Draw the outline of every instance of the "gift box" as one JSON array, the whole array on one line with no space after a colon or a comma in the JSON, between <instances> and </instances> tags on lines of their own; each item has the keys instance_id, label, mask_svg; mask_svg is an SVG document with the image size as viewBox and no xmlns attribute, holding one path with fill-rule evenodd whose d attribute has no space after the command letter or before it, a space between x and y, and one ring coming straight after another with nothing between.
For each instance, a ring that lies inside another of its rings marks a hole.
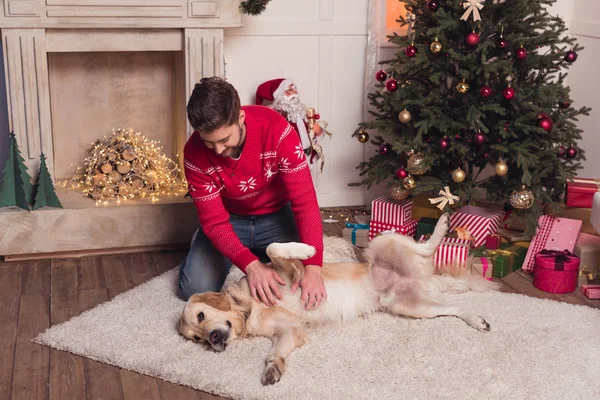
<instances>
[{"instance_id":1,"label":"gift box","mask_svg":"<svg viewBox=\"0 0 600 400\"><path fill-rule=\"evenodd\" d=\"M580 290L587 298L592 299L600 299L600 284L596 284L592 285L581 285Z\"/></svg>"},{"instance_id":2,"label":"gift box","mask_svg":"<svg viewBox=\"0 0 600 400\"><path fill-rule=\"evenodd\" d=\"M570 253L574 250L576 242L582 226L582 221L578 220L542 215L538 221L539 226L533 238L523 265L523 271L531 274L534 271L535 257L542 249L561 251L567 249Z\"/></svg>"},{"instance_id":3,"label":"gift box","mask_svg":"<svg viewBox=\"0 0 600 400\"><path fill-rule=\"evenodd\" d=\"M351 242L354 246L361 247L366 247L368 243L369 239L369 224L363 224L351 223L347 222L342 230L342 234L345 239Z\"/></svg>"},{"instance_id":4,"label":"gift box","mask_svg":"<svg viewBox=\"0 0 600 400\"><path fill-rule=\"evenodd\" d=\"M521 268L527 252L527 248L520 247L513 244L500 244L500 248L493 250L487 249L483 246L472 250L471 255L479 258L484 257L488 258L493 264L492 276L501 278Z\"/></svg>"},{"instance_id":5,"label":"gift box","mask_svg":"<svg viewBox=\"0 0 600 400\"><path fill-rule=\"evenodd\" d=\"M492 280L493 272L493 263L491 259L486 257L474 257L470 263L471 269L471 273L474 275L478 275L483 277L488 280Z\"/></svg>"},{"instance_id":6,"label":"gift box","mask_svg":"<svg viewBox=\"0 0 600 400\"><path fill-rule=\"evenodd\" d=\"M578 281L577 285L581 286L585 284L600 284L600 246L596 244L586 244L576 243L574 253L580 260L580 265L578 273Z\"/></svg>"},{"instance_id":7,"label":"gift box","mask_svg":"<svg viewBox=\"0 0 600 400\"><path fill-rule=\"evenodd\" d=\"M527 222L524 218L519 218L512 210L508 210L503 216L500 224L500 228L516 231L524 232L527 228Z\"/></svg>"},{"instance_id":8,"label":"gift box","mask_svg":"<svg viewBox=\"0 0 600 400\"><path fill-rule=\"evenodd\" d=\"M590 221L591 224L598 233L600 233L600 192L594 194L593 198L593 202Z\"/></svg>"},{"instance_id":9,"label":"gift box","mask_svg":"<svg viewBox=\"0 0 600 400\"><path fill-rule=\"evenodd\" d=\"M418 222L416 228L416 232L415 237L420 238L426 235L429 235L433 233L436 225L438 221L437 219L426 217L422 217Z\"/></svg>"},{"instance_id":10,"label":"gift box","mask_svg":"<svg viewBox=\"0 0 600 400\"><path fill-rule=\"evenodd\" d=\"M371 240L379 233L385 231L390 231L409 236L414 236L416 228L417 222L411 218L412 200L409 199L400 201L394 199L388 196L382 196L372 200L372 205L371 220L369 232L369 239Z\"/></svg>"},{"instance_id":11,"label":"gift box","mask_svg":"<svg viewBox=\"0 0 600 400\"><path fill-rule=\"evenodd\" d=\"M369 235L369 240L371 240L379 234L384 233L394 233L401 234L407 236L414 236L416 231L417 221L412 221L404 225L394 225L376 221L372 220L370 224Z\"/></svg>"},{"instance_id":12,"label":"gift box","mask_svg":"<svg viewBox=\"0 0 600 400\"><path fill-rule=\"evenodd\" d=\"M577 284L579 266L580 262L579 258L569 251L560 251L544 249L536 254L534 270L533 285L537 288L546 292L558 294L569 293L575 291Z\"/></svg>"},{"instance_id":13,"label":"gift box","mask_svg":"<svg viewBox=\"0 0 600 400\"><path fill-rule=\"evenodd\" d=\"M442 269L450 267L466 268L466 262L468 257L470 246L470 241L463 239L445 237L436 251L433 257L434 263L437 269Z\"/></svg>"},{"instance_id":14,"label":"gift box","mask_svg":"<svg viewBox=\"0 0 600 400\"><path fill-rule=\"evenodd\" d=\"M600 191L600 179L594 179L576 178L571 182L567 182L566 197L566 205L571 207L584 208L591 208L593 203L593 197L595 193Z\"/></svg>"},{"instance_id":15,"label":"gift box","mask_svg":"<svg viewBox=\"0 0 600 400\"><path fill-rule=\"evenodd\" d=\"M439 219L443 215L444 211L439 209L436 205L432 204L429 200L429 198L434 198L440 196L437 194L425 193L421 193L413 198L412 203L411 218L418 221L422 218L426 218ZM460 206L459 202L455 202L454 204L448 206L452 209L458 209Z\"/></svg>"},{"instance_id":16,"label":"gift box","mask_svg":"<svg viewBox=\"0 0 600 400\"><path fill-rule=\"evenodd\" d=\"M505 239L509 242L515 242L528 241L530 238L524 235L523 231L512 230L504 228L499 228L496 233L496 235L498 235Z\"/></svg>"},{"instance_id":17,"label":"gift box","mask_svg":"<svg viewBox=\"0 0 600 400\"><path fill-rule=\"evenodd\" d=\"M492 234L494 235L488 235L485 240L485 245L486 249L491 249L491 250L500 248L501 241L502 237L496 234Z\"/></svg>"},{"instance_id":18,"label":"gift box","mask_svg":"<svg viewBox=\"0 0 600 400\"><path fill-rule=\"evenodd\" d=\"M484 244L487 236L496 232L499 226L501 218L505 213L501 210L497 209L480 207L468 205L457 210L450 216L450 229L463 228L467 228L473 238L473 246L478 247Z\"/></svg>"}]
</instances>

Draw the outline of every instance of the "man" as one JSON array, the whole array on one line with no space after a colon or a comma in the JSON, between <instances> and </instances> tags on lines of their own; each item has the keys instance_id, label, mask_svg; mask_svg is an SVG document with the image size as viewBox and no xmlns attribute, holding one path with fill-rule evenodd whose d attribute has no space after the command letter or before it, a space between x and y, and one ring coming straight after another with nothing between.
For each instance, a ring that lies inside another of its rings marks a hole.
<instances>
[{"instance_id":1,"label":"man","mask_svg":"<svg viewBox=\"0 0 600 400\"><path fill-rule=\"evenodd\" d=\"M315 247L317 254L305 261L306 271L303 277L291 285L294 293L300 286L302 303L308 309L318 307L327 297L321 274L323 251L322 223L314 187L306 159L297 134L288 122L274 110L260 106L240 106L239 95L233 86L217 76L202 79L195 87L187 105L188 120L195 131L184 147L185 173L191 196L195 202L200 220L200 229L193 235L191 248L180 268L179 288L181 297L187 300L192 294L208 291L219 291L232 263L246 273L253 299L274 306L281 297L279 286L285 283L278 274L267 265L266 247L273 242L300 241Z\"/></svg>"}]
</instances>

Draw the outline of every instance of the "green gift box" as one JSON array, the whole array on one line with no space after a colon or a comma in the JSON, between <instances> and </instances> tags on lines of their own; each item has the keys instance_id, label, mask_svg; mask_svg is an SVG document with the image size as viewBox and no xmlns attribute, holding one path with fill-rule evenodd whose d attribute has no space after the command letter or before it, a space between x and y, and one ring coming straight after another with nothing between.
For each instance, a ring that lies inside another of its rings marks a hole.
<instances>
[{"instance_id":1,"label":"green gift box","mask_svg":"<svg viewBox=\"0 0 600 400\"><path fill-rule=\"evenodd\" d=\"M486 249L485 246L481 246L471 251L471 254L477 257L487 257L493 262L493 276L501 278L521 268L523 264L528 249L523 247L502 243L499 249L493 250Z\"/></svg>"},{"instance_id":2,"label":"green gift box","mask_svg":"<svg viewBox=\"0 0 600 400\"><path fill-rule=\"evenodd\" d=\"M416 231L415 238L418 240L423 236L433 233L438 220L433 218L427 217L423 217L419 219L416 227Z\"/></svg>"}]
</instances>

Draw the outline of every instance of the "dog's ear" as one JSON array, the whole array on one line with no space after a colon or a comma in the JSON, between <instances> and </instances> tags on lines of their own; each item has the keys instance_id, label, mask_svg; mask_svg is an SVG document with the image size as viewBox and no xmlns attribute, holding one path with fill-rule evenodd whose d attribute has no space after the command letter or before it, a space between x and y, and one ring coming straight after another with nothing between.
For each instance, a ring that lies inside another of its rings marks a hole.
<instances>
[{"instance_id":1,"label":"dog's ear","mask_svg":"<svg viewBox=\"0 0 600 400\"><path fill-rule=\"evenodd\" d=\"M198 302L203 303L221 311L225 311L226 312L231 310L231 304L226 294L217 292L204 292L206 293L195 294L190 297L189 302L192 303Z\"/></svg>"}]
</instances>

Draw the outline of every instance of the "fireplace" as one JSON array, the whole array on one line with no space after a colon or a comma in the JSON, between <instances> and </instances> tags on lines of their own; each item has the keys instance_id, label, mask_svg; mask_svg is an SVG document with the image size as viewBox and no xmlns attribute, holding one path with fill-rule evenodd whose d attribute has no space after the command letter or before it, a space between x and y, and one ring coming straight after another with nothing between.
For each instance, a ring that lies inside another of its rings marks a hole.
<instances>
[{"instance_id":1,"label":"fireplace","mask_svg":"<svg viewBox=\"0 0 600 400\"><path fill-rule=\"evenodd\" d=\"M39 166L39 155L46 154L48 167L55 182L70 177L83 160L91 142L111 133L112 129L123 128L139 131L150 139L160 141L165 155L181 163L182 148L191 132L185 117L185 104L194 84L203 77L223 74L223 28L242 26L238 0L46 0L5 0L0 22L4 55L10 130L14 132L29 171L35 180ZM144 199L99 207L80 192L67 191L57 186L57 192L64 209L43 209L30 212L0 209L0 226L9 228L0 233L0 256L162 246L188 242L198 223L193 204L181 196L164 198L155 203Z\"/></svg>"}]
</instances>

